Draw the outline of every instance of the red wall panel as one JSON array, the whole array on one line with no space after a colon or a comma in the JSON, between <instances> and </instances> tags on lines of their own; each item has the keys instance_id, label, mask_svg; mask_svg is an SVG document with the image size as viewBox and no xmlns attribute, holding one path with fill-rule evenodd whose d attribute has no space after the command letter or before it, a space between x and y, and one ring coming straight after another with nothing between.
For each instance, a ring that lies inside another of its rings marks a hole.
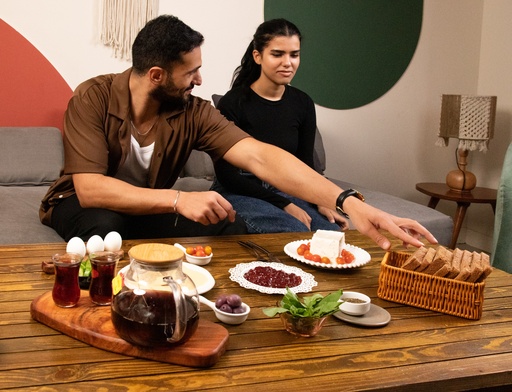
<instances>
[{"instance_id":1,"label":"red wall panel","mask_svg":"<svg viewBox=\"0 0 512 392\"><path fill-rule=\"evenodd\" d=\"M31 43L0 18L0 126L55 126L62 130L63 120L63 115L73 91L53 66Z\"/></svg>"}]
</instances>

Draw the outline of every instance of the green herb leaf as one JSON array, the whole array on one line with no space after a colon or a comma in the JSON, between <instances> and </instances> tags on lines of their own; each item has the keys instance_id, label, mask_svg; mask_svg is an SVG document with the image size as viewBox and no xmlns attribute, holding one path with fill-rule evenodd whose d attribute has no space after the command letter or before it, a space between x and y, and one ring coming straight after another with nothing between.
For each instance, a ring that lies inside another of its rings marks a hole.
<instances>
[{"instance_id":1,"label":"green herb leaf","mask_svg":"<svg viewBox=\"0 0 512 392\"><path fill-rule=\"evenodd\" d=\"M86 277L90 276L92 269L92 267L90 261L88 257L87 257L83 259L80 265L79 274L80 277Z\"/></svg>"},{"instance_id":2,"label":"green herb leaf","mask_svg":"<svg viewBox=\"0 0 512 392\"><path fill-rule=\"evenodd\" d=\"M340 303L339 301L343 292L341 289L335 292L329 294L325 297L318 293L311 296L304 296L302 302L297 295L288 288L286 294L285 294L279 304L281 306L262 309L264 314L270 317L273 317L282 313L289 313L295 317L323 317L335 313L339 308Z\"/></svg>"}]
</instances>

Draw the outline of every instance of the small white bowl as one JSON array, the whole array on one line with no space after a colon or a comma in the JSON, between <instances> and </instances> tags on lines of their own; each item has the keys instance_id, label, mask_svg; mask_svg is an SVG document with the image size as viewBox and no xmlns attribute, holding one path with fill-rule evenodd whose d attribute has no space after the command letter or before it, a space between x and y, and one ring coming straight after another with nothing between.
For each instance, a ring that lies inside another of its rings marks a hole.
<instances>
[{"instance_id":1,"label":"small white bowl","mask_svg":"<svg viewBox=\"0 0 512 392\"><path fill-rule=\"evenodd\" d=\"M213 251L210 255L202 257L193 255L187 254L186 249L185 247L178 243L176 243L173 245L183 251L186 257L187 262L197 265L205 265L209 263L212 259L213 255Z\"/></svg>"},{"instance_id":2,"label":"small white bowl","mask_svg":"<svg viewBox=\"0 0 512 392\"><path fill-rule=\"evenodd\" d=\"M218 320L226 324L237 325L241 324L246 321L250 312L251 308L246 304L243 301L241 305L245 307L245 311L242 313L229 313L222 311L216 307L215 303L211 301L200 295L199 298L200 302L211 308L215 313Z\"/></svg>"},{"instance_id":3,"label":"small white bowl","mask_svg":"<svg viewBox=\"0 0 512 392\"><path fill-rule=\"evenodd\" d=\"M343 293L340 299L341 303L339 309L343 312L349 315L356 316L361 316L365 314L370 310L371 300L367 295L357 292L347 291Z\"/></svg>"}]
</instances>

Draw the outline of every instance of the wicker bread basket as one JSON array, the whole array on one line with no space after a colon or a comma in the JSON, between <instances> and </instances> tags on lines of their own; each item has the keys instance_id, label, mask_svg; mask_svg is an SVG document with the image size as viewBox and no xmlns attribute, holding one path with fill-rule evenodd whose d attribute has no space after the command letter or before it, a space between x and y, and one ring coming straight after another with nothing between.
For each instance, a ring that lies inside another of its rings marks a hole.
<instances>
[{"instance_id":1,"label":"wicker bread basket","mask_svg":"<svg viewBox=\"0 0 512 392\"><path fill-rule=\"evenodd\" d=\"M471 283L430 275L400 268L410 255L406 253L394 252L387 252L381 263L381 268L379 276L378 297L382 299L469 319L477 320L481 318L484 297L483 296L485 283Z\"/></svg>"}]
</instances>

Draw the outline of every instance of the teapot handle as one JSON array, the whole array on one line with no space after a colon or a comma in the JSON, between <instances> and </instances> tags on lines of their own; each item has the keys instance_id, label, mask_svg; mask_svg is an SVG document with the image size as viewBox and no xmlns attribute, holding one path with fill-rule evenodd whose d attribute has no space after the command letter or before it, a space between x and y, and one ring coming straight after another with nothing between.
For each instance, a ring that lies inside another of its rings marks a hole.
<instances>
[{"instance_id":1,"label":"teapot handle","mask_svg":"<svg viewBox=\"0 0 512 392\"><path fill-rule=\"evenodd\" d=\"M171 330L172 336L166 338L169 343L175 343L180 341L183 337L185 333L187 326L187 316L186 299L184 295L180 285L174 281L172 277L168 276L162 279L168 284L172 291L176 308L176 315L175 326L173 332Z\"/></svg>"}]
</instances>

